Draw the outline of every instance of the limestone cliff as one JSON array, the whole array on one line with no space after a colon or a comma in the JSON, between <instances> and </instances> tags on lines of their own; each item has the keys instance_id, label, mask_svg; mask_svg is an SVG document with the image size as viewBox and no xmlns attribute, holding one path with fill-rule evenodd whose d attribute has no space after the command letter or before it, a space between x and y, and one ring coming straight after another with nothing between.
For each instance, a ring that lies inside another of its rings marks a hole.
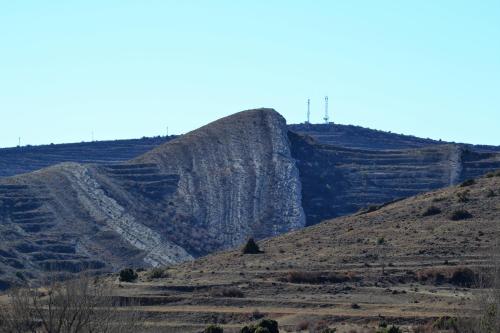
<instances>
[{"instance_id":1,"label":"limestone cliff","mask_svg":"<svg viewBox=\"0 0 500 333\"><path fill-rule=\"evenodd\" d=\"M301 186L298 170L292 157L284 118L272 109L260 109L242 112L219 120L167 143L129 162L120 164L89 165L76 163L64 163L24 175L0 179L0 287L6 286L16 280L15 271L28 278L35 278L45 271L76 273L83 270L108 271L127 266L138 267L171 264L214 251L239 245L250 236L259 238L272 236L304 226L305 220L301 202Z\"/></svg>"}]
</instances>

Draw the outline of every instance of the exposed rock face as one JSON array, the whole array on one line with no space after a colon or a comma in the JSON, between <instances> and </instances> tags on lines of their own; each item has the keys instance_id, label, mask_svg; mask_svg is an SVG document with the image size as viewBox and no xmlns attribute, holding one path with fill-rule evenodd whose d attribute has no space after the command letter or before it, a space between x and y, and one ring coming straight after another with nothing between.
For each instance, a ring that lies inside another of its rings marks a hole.
<instances>
[{"instance_id":1,"label":"exposed rock face","mask_svg":"<svg viewBox=\"0 0 500 333\"><path fill-rule=\"evenodd\" d=\"M108 271L127 266L146 266L163 265L188 260L195 256L238 245L249 237L267 237L302 227L306 224L301 202L301 185L297 168L291 154L285 119L273 110L260 109L247 111L222 119L160 146L143 156L124 164L100 165L86 165L75 163L65 163L28 174L0 179L0 278L4 286L16 279L13 272L20 272L27 277L36 277L45 271L63 271L74 273L84 270Z\"/></svg>"},{"instance_id":2,"label":"exposed rock face","mask_svg":"<svg viewBox=\"0 0 500 333\"><path fill-rule=\"evenodd\" d=\"M291 155L285 119L271 109L259 109L240 113L223 119L194 131L135 160L134 163L153 163L158 165L164 173L179 175L178 190L175 194L160 223L175 226L173 233L187 231L186 238L200 236L200 245L185 244L189 249L206 248L205 252L218 248L226 248L241 244L250 234L259 237L266 237L302 227L306 224L301 203L301 186L298 170ZM206 237L219 245L209 244L205 241Z\"/></svg>"},{"instance_id":3,"label":"exposed rock face","mask_svg":"<svg viewBox=\"0 0 500 333\"><path fill-rule=\"evenodd\" d=\"M312 138L289 132L289 136L292 143L292 155L297 161L303 188L303 205L307 219L307 224L311 225L328 219L353 213L370 205L376 205L440 188L458 184L466 179L477 177L491 170L500 169L500 153L475 152L461 145L431 145L423 148L399 150L367 150L343 148L319 143Z\"/></svg>"}]
</instances>

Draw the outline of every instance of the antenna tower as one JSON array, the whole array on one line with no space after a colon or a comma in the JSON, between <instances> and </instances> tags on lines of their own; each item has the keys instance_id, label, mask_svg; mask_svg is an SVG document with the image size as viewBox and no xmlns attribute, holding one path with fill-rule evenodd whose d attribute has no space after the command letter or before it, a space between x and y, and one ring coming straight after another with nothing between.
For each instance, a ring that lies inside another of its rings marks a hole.
<instances>
[{"instance_id":1,"label":"antenna tower","mask_svg":"<svg viewBox=\"0 0 500 333\"><path fill-rule=\"evenodd\" d=\"M310 99L308 99L307 102L307 122L305 123L310 124Z\"/></svg>"},{"instance_id":2,"label":"antenna tower","mask_svg":"<svg viewBox=\"0 0 500 333\"><path fill-rule=\"evenodd\" d=\"M323 119L324 119L326 125L327 124L329 123L328 104L328 96L325 96L325 115Z\"/></svg>"}]
</instances>

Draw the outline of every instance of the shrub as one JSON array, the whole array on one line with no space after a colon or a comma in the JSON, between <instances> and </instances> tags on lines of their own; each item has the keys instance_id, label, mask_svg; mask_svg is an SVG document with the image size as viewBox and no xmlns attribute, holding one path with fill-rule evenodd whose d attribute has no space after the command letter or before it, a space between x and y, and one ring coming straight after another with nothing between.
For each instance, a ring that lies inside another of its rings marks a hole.
<instances>
[{"instance_id":1,"label":"shrub","mask_svg":"<svg viewBox=\"0 0 500 333\"><path fill-rule=\"evenodd\" d=\"M468 268L458 268L453 272L451 277L450 278L450 283L455 285L469 288L474 284L476 280L476 276L474 272L470 269Z\"/></svg>"},{"instance_id":2,"label":"shrub","mask_svg":"<svg viewBox=\"0 0 500 333\"><path fill-rule=\"evenodd\" d=\"M331 272L316 272L296 271L292 271L286 274L285 281L291 283L308 283L312 284L333 283L340 283L350 281L355 279L354 277L346 274L339 274Z\"/></svg>"},{"instance_id":3,"label":"shrub","mask_svg":"<svg viewBox=\"0 0 500 333\"><path fill-rule=\"evenodd\" d=\"M243 327L240 331L240 333L279 333L278 325L277 321L276 321L269 319L263 319L256 325L251 325Z\"/></svg>"},{"instance_id":4,"label":"shrub","mask_svg":"<svg viewBox=\"0 0 500 333\"><path fill-rule=\"evenodd\" d=\"M257 327L260 328L264 328L268 330L269 332L270 333L279 333L278 326L278 322L274 320L270 319L263 319L258 323ZM258 330L256 330L256 333L258 333Z\"/></svg>"},{"instance_id":5,"label":"shrub","mask_svg":"<svg viewBox=\"0 0 500 333\"><path fill-rule=\"evenodd\" d=\"M156 267L149 271L148 276L151 279L155 279L166 278L168 277L168 273L166 272L164 268Z\"/></svg>"},{"instance_id":6,"label":"shrub","mask_svg":"<svg viewBox=\"0 0 500 333\"><path fill-rule=\"evenodd\" d=\"M464 203L468 202L469 200L469 192L467 189L466 191L458 192L456 195L458 199L459 202Z\"/></svg>"},{"instance_id":7,"label":"shrub","mask_svg":"<svg viewBox=\"0 0 500 333\"><path fill-rule=\"evenodd\" d=\"M476 274L471 269L463 267L458 267L454 268L446 268L442 269L436 268L431 268L418 271L416 276L418 281L436 284L449 283L457 286L466 287L471 287L475 283L476 279Z\"/></svg>"},{"instance_id":8,"label":"shrub","mask_svg":"<svg viewBox=\"0 0 500 333\"><path fill-rule=\"evenodd\" d=\"M210 325L205 328L204 333L223 333L223 328L219 326L215 325Z\"/></svg>"},{"instance_id":9,"label":"shrub","mask_svg":"<svg viewBox=\"0 0 500 333\"><path fill-rule=\"evenodd\" d=\"M454 211L450 217L451 220L456 221L461 220L468 219L472 218L472 214L467 211L468 210L461 209L459 210Z\"/></svg>"},{"instance_id":10,"label":"shrub","mask_svg":"<svg viewBox=\"0 0 500 333\"><path fill-rule=\"evenodd\" d=\"M436 215L441 213L441 209L435 206L430 206L423 212L422 216L431 216Z\"/></svg>"},{"instance_id":11,"label":"shrub","mask_svg":"<svg viewBox=\"0 0 500 333\"><path fill-rule=\"evenodd\" d=\"M131 282L135 281L138 277L137 273L132 269L130 268L124 268L126 269L122 269L119 273L119 280L123 282Z\"/></svg>"},{"instance_id":12,"label":"shrub","mask_svg":"<svg viewBox=\"0 0 500 333\"><path fill-rule=\"evenodd\" d=\"M437 329L440 330L456 330L457 326L457 322L456 318L445 316L446 317L441 317L439 318L434 322L432 326Z\"/></svg>"},{"instance_id":13,"label":"shrub","mask_svg":"<svg viewBox=\"0 0 500 333\"><path fill-rule=\"evenodd\" d=\"M257 330L256 328L255 333L272 333L269 331L270 330L264 327L257 327Z\"/></svg>"},{"instance_id":14,"label":"shrub","mask_svg":"<svg viewBox=\"0 0 500 333\"><path fill-rule=\"evenodd\" d=\"M491 189L489 189L486 195L487 198L495 197L496 195L496 193Z\"/></svg>"},{"instance_id":15,"label":"shrub","mask_svg":"<svg viewBox=\"0 0 500 333\"><path fill-rule=\"evenodd\" d=\"M361 308L360 305L359 305L356 303L352 303L351 306L352 309L360 309Z\"/></svg>"},{"instance_id":16,"label":"shrub","mask_svg":"<svg viewBox=\"0 0 500 333\"><path fill-rule=\"evenodd\" d=\"M243 298L244 296L243 292L238 289L239 288L231 287L227 287L229 288L225 288L219 291L216 291L212 293L213 296L224 297L239 298Z\"/></svg>"},{"instance_id":17,"label":"shrub","mask_svg":"<svg viewBox=\"0 0 500 333\"><path fill-rule=\"evenodd\" d=\"M387 327L381 328L378 330L377 329L377 333L402 333L401 329L399 327L392 325L391 327Z\"/></svg>"},{"instance_id":18,"label":"shrub","mask_svg":"<svg viewBox=\"0 0 500 333\"><path fill-rule=\"evenodd\" d=\"M476 183L474 179L470 179L466 180L460 184L460 187L467 187L475 184Z\"/></svg>"},{"instance_id":19,"label":"shrub","mask_svg":"<svg viewBox=\"0 0 500 333\"><path fill-rule=\"evenodd\" d=\"M263 253L260 249L256 242L255 242L253 238L249 238L247 242L243 248L242 251L243 254L258 254Z\"/></svg>"}]
</instances>

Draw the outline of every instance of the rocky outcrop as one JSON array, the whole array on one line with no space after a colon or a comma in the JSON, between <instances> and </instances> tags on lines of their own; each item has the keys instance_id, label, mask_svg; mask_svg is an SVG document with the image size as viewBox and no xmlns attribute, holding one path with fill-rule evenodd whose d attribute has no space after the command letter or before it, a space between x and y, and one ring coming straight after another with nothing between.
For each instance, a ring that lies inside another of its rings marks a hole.
<instances>
[{"instance_id":1,"label":"rocky outcrop","mask_svg":"<svg viewBox=\"0 0 500 333\"><path fill-rule=\"evenodd\" d=\"M301 203L301 185L295 161L291 156L285 119L273 110L261 109L242 112L217 121L160 146L144 155L122 164L87 165L76 163L63 163L28 174L0 179L0 281L4 286L23 277L35 278L48 271L75 273L85 270L100 272L114 270L127 266L141 267L172 264L214 251L239 245L249 237L264 238L303 227L306 223Z\"/></svg>"},{"instance_id":2,"label":"rocky outcrop","mask_svg":"<svg viewBox=\"0 0 500 333\"><path fill-rule=\"evenodd\" d=\"M423 148L392 150L372 150L352 149L323 144L310 137L288 132L292 145L292 155L297 161L303 189L303 207L305 211L308 225L312 225L330 218L351 214L364 209L402 198L457 184L467 179L478 177L490 170L500 169L500 153L475 152L461 145L431 145Z\"/></svg>"}]
</instances>

